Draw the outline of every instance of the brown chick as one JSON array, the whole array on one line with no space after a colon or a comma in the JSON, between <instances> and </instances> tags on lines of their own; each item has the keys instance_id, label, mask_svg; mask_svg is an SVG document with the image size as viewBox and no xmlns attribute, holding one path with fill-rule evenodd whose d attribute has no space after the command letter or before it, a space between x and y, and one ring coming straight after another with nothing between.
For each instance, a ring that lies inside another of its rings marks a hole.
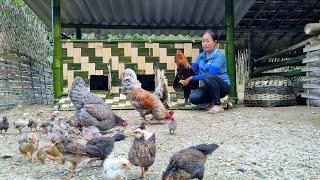
<instances>
[{"instance_id":1,"label":"brown chick","mask_svg":"<svg viewBox=\"0 0 320 180\"><path fill-rule=\"evenodd\" d=\"M25 134L19 141L19 150L23 156L24 155L27 158L30 163L33 163L33 154L37 151L38 147L38 138L35 134L31 133L29 134ZM29 158L27 157L30 156Z\"/></svg>"},{"instance_id":2,"label":"brown chick","mask_svg":"<svg viewBox=\"0 0 320 180\"><path fill-rule=\"evenodd\" d=\"M0 131L2 135L2 131L3 129L6 133L9 127L8 118L5 116L3 116L3 119L1 123L0 121Z\"/></svg>"},{"instance_id":3,"label":"brown chick","mask_svg":"<svg viewBox=\"0 0 320 180\"><path fill-rule=\"evenodd\" d=\"M28 124L28 126L32 132L33 131L33 127L37 132L37 128L38 124L36 121L32 120L30 120Z\"/></svg>"},{"instance_id":4,"label":"brown chick","mask_svg":"<svg viewBox=\"0 0 320 180\"><path fill-rule=\"evenodd\" d=\"M162 176L162 180L173 180L180 179L178 180L199 179L203 179L205 169L204 164L206 160L206 156L210 154L219 147L218 146L217 144L199 144L201 145L194 146L184 149L180 150L171 156L169 164L166 169Z\"/></svg>"},{"instance_id":5,"label":"brown chick","mask_svg":"<svg viewBox=\"0 0 320 180\"><path fill-rule=\"evenodd\" d=\"M65 164L66 159L63 155L59 150L56 145L52 144L53 145L47 145L40 147L38 151L37 152L37 157L40 162L44 164L45 163L45 159L47 158L60 164Z\"/></svg>"}]
</instances>

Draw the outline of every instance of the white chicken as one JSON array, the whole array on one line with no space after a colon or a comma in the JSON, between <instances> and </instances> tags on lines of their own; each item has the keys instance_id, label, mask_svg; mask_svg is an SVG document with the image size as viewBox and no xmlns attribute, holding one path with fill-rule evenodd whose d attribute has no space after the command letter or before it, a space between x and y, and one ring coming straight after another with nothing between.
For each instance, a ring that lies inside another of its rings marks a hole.
<instances>
[{"instance_id":1,"label":"white chicken","mask_svg":"<svg viewBox=\"0 0 320 180\"><path fill-rule=\"evenodd\" d=\"M131 170L132 166L128 159L127 158L123 158L112 156L111 155L105 159L103 163L102 170L104 180L113 180L126 179L126 178L125 174L126 170Z\"/></svg>"}]
</instances>

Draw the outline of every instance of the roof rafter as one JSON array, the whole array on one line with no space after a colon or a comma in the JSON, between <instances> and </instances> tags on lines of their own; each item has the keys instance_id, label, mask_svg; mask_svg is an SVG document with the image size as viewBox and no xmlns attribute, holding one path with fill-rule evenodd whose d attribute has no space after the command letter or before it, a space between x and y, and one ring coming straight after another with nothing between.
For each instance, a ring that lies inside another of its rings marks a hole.
<instances>
[{"instance_id":1,"label":"roof rafter","mask_svg":"<svg viewBox=\"0 0 320 180\"><path fill-rule=\"evenodd\" d=\"M266 27L279 15L281 11L280 10L284 8L284 7L288 5L289 1L289 0L284 1L286 2L282 2L283 4L278 8L276 13L274 13L274 14L271 18L267 23L267 24L263 26Z\"/></svg>"},{"instance_id":2,"label":"roof rafter","mask_svg":"<svg viewBox=\"0 0 320 180\"><path fill-rule=\"evenodd\" d=\"M262 7L257 11L259 12L256 12L255 16L252 18L248 25L250 27L255 20L265 8L270 0L266 0Z\"/></svg>"}]
</instances>

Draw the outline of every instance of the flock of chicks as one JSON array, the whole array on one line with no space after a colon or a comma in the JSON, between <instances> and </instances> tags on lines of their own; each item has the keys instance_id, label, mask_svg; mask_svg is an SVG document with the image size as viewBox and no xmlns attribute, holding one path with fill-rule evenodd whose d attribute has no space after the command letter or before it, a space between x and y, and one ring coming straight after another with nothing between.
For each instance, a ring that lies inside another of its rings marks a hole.
<instances>
[{"instance_id":1,"label":"flock of chicks","mask_svg":"<svg viewBox=\"0 0 320 180\"><path fill-rule=\"evenodd\" d=\"M80 77L76 77L73 82L69 95L70 99L75 107L75 115L69 121L64 118L57 112L51 115L48 122L44 122L45 120L43 112L39 112L35 118L29 119L27 114L23 115L21 120L16 121L14 125L20 134L25 127L29 127L31 131L39 126L45 130L48 138L51 143L38 147L39 139L34 132L24 133L19 141L19 149L22 154L27 157L29 162L33 164L33 156L36 152L37 159L43 164L47 159L60 164L68 162L72 163L72 168L66 177L72 177L76 170L78 163L85 159L90 158L94 160L102 160L102 173L105 179L120 179L125 177L125 170L131 170L132 165L142 168L140 176L144 180L147 176L148 169L154 164L156 153L156 134L145 129L149 124L158 124L169 123L169 132L173 135L177 127L174 117L174 112L170 110L167 85L165 76L153 94L143 89L134 71L130 69L125 69L121 76L121 91L126 97L134 108L139 112L142 118L142 122L140 126L132 130L128 130L128 122L115 114L101 98L87 90L84 80ZM219 146L215 144L200 144L179 151L173 154L165 171L163 172L162 179L166 180L183 179L203 179L205 169L204 165L207 155L211 154ZM114 147L115 142L124 140L129 135L134 138L127 157L117 157L110 155ZM0 124L0 130L8 131L9 125L7 117L3 117L3 120ZM117 131L114 136L108 137L103 135L113 130Z\"/></svg>"}]
</instances>

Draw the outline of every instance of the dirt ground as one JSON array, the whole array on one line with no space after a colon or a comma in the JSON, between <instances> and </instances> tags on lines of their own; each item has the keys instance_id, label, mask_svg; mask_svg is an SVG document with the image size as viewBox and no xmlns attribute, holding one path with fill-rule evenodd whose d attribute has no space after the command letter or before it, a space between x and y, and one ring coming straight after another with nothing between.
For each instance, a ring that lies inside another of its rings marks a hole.
<instances>
[{"instance_id":1,"label":"dirt ground","mask_svg":"<svg viewBox=\"0 0 320 180\"><path fill-rule=\"evenodd\" d=\"M202 143L217 143L220 147L208 157L206 163L205 179L316 179L320 179L320 108L301 106L291 107L261 108L253 108L243 107L232 109L221 114L208 114L202 110L194 111L190 110L184 111L176 110L176 119L179 124L175 135L169 135L167 125L150 125L149 130L156 133L156 142L157 150L155 163L151 166L148 179L161 179L161 175L168 163L171 155L175 152L183 148ZM68 172L71 164L62 165L47 161L44 165L37 162L29 165L18 151L18 140L20 136L11 123L25 112L35 113L39 110L45 110L46 117L51 113L52 107L36 106L31 106L0 113L0 119L4 115L9 116L11 126L8 132L0 135L0 157L8 154L12 158L0 158L0 179L58 179ZM101 170L99 166L100 162L94 162L93 164L81 163L77 169L76 179L102 179ZM138 112L131 110L117 110L113 111L128 121L131 128L139 125L140 121ZM113 155L126 157L132 142L131 137L116 144ZM135 167L132 171L127 173L128 179L139 179L139 168ZM41 137L40 144L47 143L44 133L40 131L36 133ZM63 111L63 116L72 115L74 111Z\"/></svg>"}]
</instances>

